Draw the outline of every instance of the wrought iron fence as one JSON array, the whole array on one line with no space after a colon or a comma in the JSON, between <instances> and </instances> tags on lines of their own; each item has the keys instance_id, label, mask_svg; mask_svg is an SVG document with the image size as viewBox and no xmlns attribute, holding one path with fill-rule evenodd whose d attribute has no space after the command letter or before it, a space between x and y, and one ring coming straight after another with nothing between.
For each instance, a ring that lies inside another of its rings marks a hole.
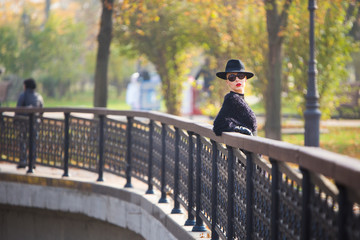
<instances>
[{"instance_id":1,"label":"wrought iron fence","mask_svg":"<svg viewBox=\"0 0 360 240\"><path fill-rule=\"evenodd\" d=\"M126 111L119 111L96 108L92 109L52 108L37 109L19 108L0 108L0 150L1 160L20 164L22 159L27 162L28 173L33 172L34 164L64 169L64 176L69 176L69 167L79 168L98 173L98 181L103 181L103 171L125 177L127 181L125 187L132 187L131 180L133 176L149 185L146 193L151 194L154 186L162 192L158 203L167 203L169 195L174 201L173 214L181 213L180 204L186 209L188 218L184 225L193 225L193 231L204 231L209 228L214 239L360 239L360 164L359 160L325 151L318 148L302 147L258 137L251 137L234 133L224 133L222 137L215 136L209 124L201 124L182 118L158 112ZM44 117L54 112L64 113L63 117ZM93 117L82 117L73 113L82 113L93 114ZM14 115L15 112L27 115Z\"/></svg>"}]
</instances>

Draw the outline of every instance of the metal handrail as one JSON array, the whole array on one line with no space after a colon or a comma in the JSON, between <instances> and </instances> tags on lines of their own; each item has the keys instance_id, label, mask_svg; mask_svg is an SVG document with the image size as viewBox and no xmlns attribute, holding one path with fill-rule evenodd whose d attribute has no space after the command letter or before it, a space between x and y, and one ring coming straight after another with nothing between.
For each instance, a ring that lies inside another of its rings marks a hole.
<instances>
[{"instance_id":1,"label":"metal handrail","mask_svg":"<svg viewBox=\"0 0 360 240\"><path fill-rule=\"evenodd\" d=\"M360 160L312 147L305 147L259 137L252 137L235 133L225 133L221 136L217 136L213 133L211 125L160 112L148 111L125 111L102 108L1 108L0 154L2 161L18 162L20 157L17 151L20 140L15 136L20 131L27 131L27 148L29 152L28 172L32 172L33 164L41 164L64 169L64 176L69 176L69 166L76 167L98 172L99 176L98 181L103 181L103 172L107 171L127 178L126 187L132 187L131 178L136 177L149 185L148 194L153 193L153 186L161 190L162 196L159 203L166 203L169 190L175 203L172 213L180 213L179 204L183 205L189 217L186 225L194 225L193 231L206 231L204 223L212 230L212 239L255 238L284 238L295 239L311 236L315 238L356 238L360 233L359 201L360 183ZM17 129L14 113L28 114L30 117L22 130ZM59 119L52 119L45 116L49 113L60 113L65 115ZM91 114L95 117L88 119L72 115L80 113ZM56 152L50 147L54 145L62 145L60 152ZM298 168L290 168L287 163L297 164ZM34 162L36 154L41 154ZM351 222L351 226L345 226Z\"/></svg>"}]
</instances>

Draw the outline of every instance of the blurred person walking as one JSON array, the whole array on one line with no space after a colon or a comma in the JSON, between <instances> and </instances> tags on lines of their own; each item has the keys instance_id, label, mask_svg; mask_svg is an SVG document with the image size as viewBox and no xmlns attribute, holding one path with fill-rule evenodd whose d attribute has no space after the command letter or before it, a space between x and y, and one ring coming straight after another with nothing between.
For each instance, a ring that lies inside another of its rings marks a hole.
<instances>
[{"instance_id":1,"label":"blurred person walking","mask_svg":"<svg viewBox=\"0 0 360 240\"><path fill-rule=\"evenodd\" d=\"M35 91L36 87L36 83L33 78L29 78L24 80L23 84L24 90L20 95L17 102L17 107L43 107L44 103L43 98L40 94ZM27 164L27 150L28 128L28 118L27 114L17 113L16 116L17 126L19 131L18 135L20 144L20 161L17 168L25 168ZM35 134L35 138L38 139L38 122L36 119L34 128ZM33 151L36 160L36 139L33 145ZM38 117L40 114L35 115Z\"/></svg>"},{"instance_id":2,"label":"blurred person walking","mask_svg":"<svg viewBox=\"0 0 360 240\"><path fill-rule=\"evenodd\" d=\"M130 106L132 110L139 110L140 108L140 86L141 88L139 81L140 74L138 72L131 74L130 82L127 87L126 98L126 103Z\"/></svg>"}]
</instances>

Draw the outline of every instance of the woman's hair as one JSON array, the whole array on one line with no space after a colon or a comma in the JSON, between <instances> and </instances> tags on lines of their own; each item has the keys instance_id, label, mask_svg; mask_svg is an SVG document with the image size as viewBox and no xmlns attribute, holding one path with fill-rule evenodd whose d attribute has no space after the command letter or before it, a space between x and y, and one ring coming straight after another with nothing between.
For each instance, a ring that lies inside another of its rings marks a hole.
<instances>
[{"instance_id":1,"label":"woman's hair","mask_svg":"<svg viewBox=\"0 0 360 240\"><path fill-rule=\"evenodd\" d=\"M36 83L34 79L33 78L29 78L29 79L24 80L24 84L26 89L35 89L36 87Z\"/></svg>"}]
</instances>

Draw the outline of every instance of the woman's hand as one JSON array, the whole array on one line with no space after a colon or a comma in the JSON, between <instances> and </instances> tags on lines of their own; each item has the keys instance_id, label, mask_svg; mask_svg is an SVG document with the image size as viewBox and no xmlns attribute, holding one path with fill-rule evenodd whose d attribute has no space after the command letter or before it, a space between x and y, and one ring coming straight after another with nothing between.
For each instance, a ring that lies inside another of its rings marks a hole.
<instances>
[{"instance_id":1,"label":"woman's hand","mask_svg":"<svg viewBox=\"0 0 360 240\"><path fill-rule=\"evenodd\" d=\"M236 126L234 130L236 132L238 132L242 134L253 136L253 135L250 129L247 128L242 126Z\"/></svg>"}]
</instances>

